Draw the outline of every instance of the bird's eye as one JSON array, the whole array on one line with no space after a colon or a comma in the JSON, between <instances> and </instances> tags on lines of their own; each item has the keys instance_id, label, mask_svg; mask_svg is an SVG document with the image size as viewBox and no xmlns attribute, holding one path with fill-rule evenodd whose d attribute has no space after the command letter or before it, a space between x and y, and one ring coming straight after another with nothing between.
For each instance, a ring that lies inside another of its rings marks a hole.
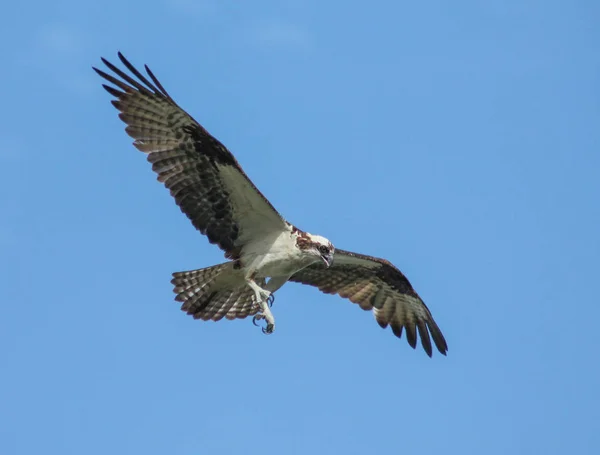
<instances>
[{"instance_id":1,"label":"bird's eye","mask_svg":"<svg viewBox=\"0 0 600 455\"><path fill-rule=\"evenodd\" d=\"M319 252L323 254L328 254L329 252L329 248L327 246L323 245L322 245L320 246L319 247Z\"/></svg>"}]
</instances>

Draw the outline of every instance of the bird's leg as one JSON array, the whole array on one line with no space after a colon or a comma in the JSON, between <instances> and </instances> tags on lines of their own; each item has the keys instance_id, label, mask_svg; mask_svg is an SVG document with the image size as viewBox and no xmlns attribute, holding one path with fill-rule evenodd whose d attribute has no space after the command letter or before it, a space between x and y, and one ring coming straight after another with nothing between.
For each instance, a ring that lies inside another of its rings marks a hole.
<instances>
[{"instance_id":1,"label":"bird's leg","mask_svg":"<svg viewBox=\"0 0 600 455\"><path fill-rule=\"evenodd\" d=\"M269 334L274 331L275 321L269 307L269 303L272 295L271 292L260 287L253 279L248 279L247 283L255 293L256 301L260 307L260 312L253 319L254 324L257 325L256 321L264 318L267 324L265 328L262 329L264 333Z\"/></svg>"}]
</instances>

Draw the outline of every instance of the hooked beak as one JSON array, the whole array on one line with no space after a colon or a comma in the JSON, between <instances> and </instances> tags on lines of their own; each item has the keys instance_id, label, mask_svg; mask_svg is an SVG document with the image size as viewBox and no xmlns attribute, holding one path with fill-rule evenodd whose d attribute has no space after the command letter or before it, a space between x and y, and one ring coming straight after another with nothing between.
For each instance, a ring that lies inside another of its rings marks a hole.
<instances>
[{"instance_id":1,"label":"hooked beak","mask_svg":"<svg viewBox=\"0 0 600 455\"><path fill-rule=\"evenodd\" d=\"M333 259L333 256L331 255L322 255L321 258L323 261L326 267L330 267Z\"/></svg>"}]
</instances>

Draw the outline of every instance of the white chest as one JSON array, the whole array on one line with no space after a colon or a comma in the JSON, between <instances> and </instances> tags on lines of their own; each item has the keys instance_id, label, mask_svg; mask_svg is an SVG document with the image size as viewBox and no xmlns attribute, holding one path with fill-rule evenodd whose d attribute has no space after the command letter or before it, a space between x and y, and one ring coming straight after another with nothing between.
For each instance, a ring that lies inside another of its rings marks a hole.
<instances>
[{"instance_id":1,"label":"white chest","mask_svg":"<svg viewBox=\"0 0 600 455\"><path fill-rule=\"evenodd\" d=\"M257 276L262 277L272 277L289 276L314 262L316 258L310 257L296 246L296 234L286 231L275 235L267 236L256 241L248 244L243 248L241 258L242 263L245 269L255 271Z\"/></svg>"}]
</instances>

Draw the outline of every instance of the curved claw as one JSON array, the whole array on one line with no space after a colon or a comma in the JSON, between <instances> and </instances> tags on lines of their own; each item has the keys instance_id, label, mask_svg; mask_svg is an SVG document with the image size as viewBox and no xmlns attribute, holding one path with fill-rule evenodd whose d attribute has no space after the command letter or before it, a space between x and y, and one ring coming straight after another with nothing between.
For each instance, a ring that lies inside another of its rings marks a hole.
<instances>
[{"instance_id":1,"label":"curved claw","mask_svg":"<svg viewBox=\"0 0 600 455\"><path fill-rule=\"evenodd\" d=\"M258 327L260 325L256 322L259 320L263 318L263 316L258 314L256 316L255 314L252 320L253 324ZM264 331L264 328L263 329Z\"/></svg>"},{"instance_id":2,"label":"curved claw","mask_svg":"<svg viewBox=\"0 0 600 455\"><path fill-rule=\"evenodd\" d=\"M269 307L272 307L274 303L275 299L275 298L274 294L270 294L270 295L267 300L267 303Z\"/></svg>"},{"instance_id":3,"label":"curved claw","mask_svg":"<svg viewBox=\"0 0 600 455\"><path fill-rule=\"evenodd\" d=\"M274 325L268 323L267 326L262 328L262 332L265 334L272 334L274 330Z\"/></svg>"}]
</instances>

